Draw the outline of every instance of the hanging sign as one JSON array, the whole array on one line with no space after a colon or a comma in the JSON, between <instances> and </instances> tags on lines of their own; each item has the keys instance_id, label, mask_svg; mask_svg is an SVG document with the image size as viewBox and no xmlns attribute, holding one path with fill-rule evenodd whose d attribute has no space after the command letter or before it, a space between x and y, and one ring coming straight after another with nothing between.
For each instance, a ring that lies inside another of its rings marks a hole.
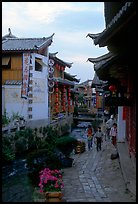
<instances>
[{"instance_id":1,"label":"hanging sign","mask_svg":"<svg viewBox=\"0 0 138 204\"><path fill-rule=\"evenodd\" d=\"M54 64L54 60L53 59L49 59L49 63L48 61L49 66L53 66Z\"/></svg>"},{"instance_id":2,"label":"hanging sign","mask_svg":"<svg viewBox=\"0 0 138 204\"><path fill-rule=\"evenodd\" d=\"M22 98L26 98L27 100L28 92L29 78L29 72L30 58L30 54L28 53L23 53L23 61L22 74L23 72L22 77L23 75L22 81L22 85L21 96Z\"/></svg>"}]
</instances>

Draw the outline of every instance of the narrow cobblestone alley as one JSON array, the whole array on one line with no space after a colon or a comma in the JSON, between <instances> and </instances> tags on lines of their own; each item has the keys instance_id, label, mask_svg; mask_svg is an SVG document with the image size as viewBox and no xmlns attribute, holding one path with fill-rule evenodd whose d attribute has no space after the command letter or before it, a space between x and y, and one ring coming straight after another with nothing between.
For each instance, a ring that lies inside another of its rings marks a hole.
<instances>
[{"instance_id":1,"label":"narrow cobblestone alley","mask_svg":"<svg viewBox=\"0 0 138 204\"><path fill-rule=\"evenodd\" d=\"M88 151L87 148L84 153L74 155L74 159L75 163L73 167L64 169L64 174L63 178L65 187L64 186L63 196L64 194L63 200L66 202L136 202L135 196L130 193L126 188L124 180L122 174L118 158L111 161L111 155L115 149L112 144L108 141L104 141L102 145L102 151L97 152L96 148L94 143L92 150Z\"/></svg>"}]
</instances>

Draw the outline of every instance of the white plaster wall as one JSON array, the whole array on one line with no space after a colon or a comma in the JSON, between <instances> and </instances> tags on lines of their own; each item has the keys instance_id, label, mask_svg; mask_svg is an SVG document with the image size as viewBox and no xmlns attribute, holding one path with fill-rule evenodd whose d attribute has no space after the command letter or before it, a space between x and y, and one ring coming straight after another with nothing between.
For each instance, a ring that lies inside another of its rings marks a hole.
<instances>
[{"instance_id":1,"label":"white plaster wall","mask_svg":"<svg viewBox=\"0 0 138 204\"><path fill-rule=\"evenodd\" d=\"M33 71L32 69L33 77L32 76L33 84L33 97L32 112L32 116L33 116L32 120L38 120L43 119L48 120L48 85L47 81L48 69L48 58L45 56L44 56L37 54L32 54L33 58ZM25 119L28 120L28 99L21 98L21 86L19 85L4 85L2 90L2 110L3 112L5 107L9 117L11 117L13 113L19 113L19 115L24 116ZM42 72L35 71L34 69L35 57L41 58L43 62L43 68ZM5 92L4 90L5 88Z\"/></svg>"},{"instance_id":2,"label":"white plaster wall","mask_svg":"<svg viewBox=\"0 0 138 204\"><path fill-rule=\"evenodd\" d=\"M43 63L43 68L42 72L35 71L33 68L33 76L32 81L33 79L33 96L32 113L32 120L47 119L48 119L48 85L47 81L48 67L48 58L44 56L38 54L34 54L34 57L37 57L42 59Z\"/></svg>"},{"instance_id":3,"label":"white plaster wall","mask_svg":"<svg viewBox=\"0 0 138 204\"><path fill-rule=\"evenodd\" d=\"M118 129L117 142L124 142L125 141L126 129L126 122L127 121L123 120L123 106L119 106L118 109L118 122L117 126L118 124Z\"/></svg>"},{"instance_id":4,"label":"white plaster wall","mask_svg":"<svg viewBox=\"0 0 138 204\"><path fill-rule=\"evenodd\" d=\"M2 86L2 115L4 115L5 105L5 88L6 87Z\"/></svg>"},{"instance_id":5,"label":"white plaster wall","mask_svg":"<svg viewBox=\"0 0 138 204\"><path fill-rule=\"evenodd\" d=\"M5 88L5 104L6 112L7 112L9 117L11 117L13 113L17 113L22 116L24 116L25 119L27 119L27 111L28 103L26 99L21 98L21 86L17 85L6 85L4 86Z\"/></svg>"}]
</instances>

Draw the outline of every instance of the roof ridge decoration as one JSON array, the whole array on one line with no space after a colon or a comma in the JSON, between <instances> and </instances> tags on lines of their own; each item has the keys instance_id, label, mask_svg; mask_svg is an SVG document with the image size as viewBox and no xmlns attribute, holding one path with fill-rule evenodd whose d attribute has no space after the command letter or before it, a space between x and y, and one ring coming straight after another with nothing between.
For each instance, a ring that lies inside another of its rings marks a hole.
<instances>
[{"instance_id":1,"label":"roof ridge decoration","mask_svg":"<svg viewBox=\"0 0 138 204\"><path fill-rule=\"evenodd\" d=\"M33 37L35 38L31 37L26 37L28 38L24 37L21 38L21 37L16 38L18 37L12 38L9 39L12 40L36 40L40 39L47 40L53 38L53 37L55 33L54 32L51 36L45 37ZM7 37L6 39L8 40ZM4 36L3 35L3 37L4 37Z\"/></svg>"},{"instance_id":2,"label":"roof ridge decoration","mask_svg":"<svg viewBox=\"0 0 138 204\"><path fill-rule=\"evenodd\" d=\"M13 35L10 28L8 28L8 32L10 32L2 37L2 41L10 39L17 39L17 37Z\"/></svg>"}]
</instances>

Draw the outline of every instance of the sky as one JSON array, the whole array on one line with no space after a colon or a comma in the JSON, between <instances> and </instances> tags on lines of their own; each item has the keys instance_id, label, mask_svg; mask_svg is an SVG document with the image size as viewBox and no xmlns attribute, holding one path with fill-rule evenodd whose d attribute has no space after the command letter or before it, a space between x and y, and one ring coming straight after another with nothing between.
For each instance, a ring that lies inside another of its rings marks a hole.
<instances>
[{"instance_id":1,"label":"sky","mask_svg":"<svg viewBox=\"0 0 138 204\"><path fill-rule=\"evenodd\" d=\"M66 72L76 76L77 79L80 79L80 83L81 83L87 80L92 80L94 76L94 71L93 64L86 60L90 58L98 57L108 52L107 48L99 48L99 45L95 46L92 39L88 37L86 39L87 33L93 33L93 34L101 32L105 29L104 10L104 2L2 2L2 36L8 34L8 28L10 28L13 35L20 38L27 38L48 37L55 33L53 37L53 42L49 48L49 52L53 53L58 52L56 56L62 60L73 64L71 68L66 68L65 70Z\"/></svg>"}]
</instances>

